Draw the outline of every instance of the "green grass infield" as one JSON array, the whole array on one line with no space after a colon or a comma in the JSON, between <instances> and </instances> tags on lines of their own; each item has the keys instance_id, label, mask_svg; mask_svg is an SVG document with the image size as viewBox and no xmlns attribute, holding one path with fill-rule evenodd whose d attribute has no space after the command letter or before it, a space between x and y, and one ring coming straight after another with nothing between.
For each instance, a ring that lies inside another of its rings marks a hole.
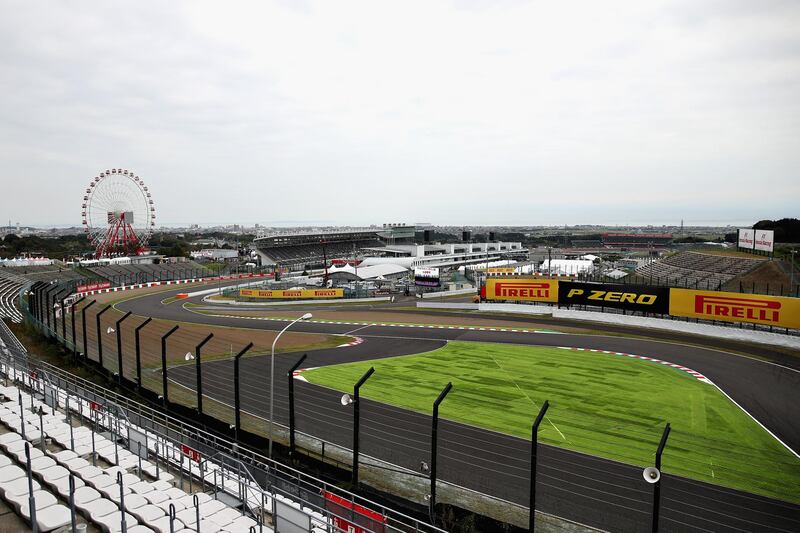
<instances>
[{"instance_id":1,"label":"green grass infield","mask_svg":"<svg viewBox=\"0 0 800 533\"><path fill-rule=\"evenodd\" d=\"M662 460L665 472L793 502L800 502L800 460L721 393L714 385L700 381L684 371L657 363L619 355L554 348L481 343L452 342L440 349L421 354L324 367L303 372L303 377L313 383L346 392L371 365L377 371L360 390L363 397L429 414L434 400L449 380L454 387L440 407L440 417L529 439L531 424L545 399L551 404L538 436L541 442L635 465L650 467L665 423L670 421L672 429Z\"/></svg>"}]
</instances>

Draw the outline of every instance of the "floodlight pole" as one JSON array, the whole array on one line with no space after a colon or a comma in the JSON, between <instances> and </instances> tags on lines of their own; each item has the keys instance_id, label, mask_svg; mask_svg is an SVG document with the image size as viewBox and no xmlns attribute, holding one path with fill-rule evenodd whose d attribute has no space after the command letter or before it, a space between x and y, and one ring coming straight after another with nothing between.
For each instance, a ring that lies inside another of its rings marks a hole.
<instances>
[{"instance_id":1,"label":"floodlight pole","mask_svg":"<svg viewBox=\"0 0 800 533\"><path fill-rule=\"evenodd\" d=\"M201 353L201 348L215 336L212 332L200 343L196 346L195 351L196 381L197 407L198 414L202 414L203 409L202 404L202 388Z\"/></svg>"},{"instance_id":2,"label":"floodlight pole","mask_svg":"<svg viewBox=\"0 0 800 533\"><path fill-rule=\"evenodd\" d=\"M235 439L238 443L239 432L241 427L240 394L240 385L239 362L242 356L253 347L253 343L251 341L247 346L238 353L234 358L234 392L235 396L234 400L235 418Z\"/></svg>"},{"instance_id":3,"label":"floodlight pole","mask_svg":"<svg viewBox=\"0 0 800 533\"><path fill-rule=\"evenodd\" d=\"M83 344L83 348L84 358L88 360L88 342L87 335L86 314L86 310L97 302L96 300L93 300L83 307L81 311L82 313L82 328Z\"/></svg>"},{"instance_id":4,"label":"floodlight pole","mask_svg":"<svg viewBox=\"0 0 800 533\"><path fill-rule=\"evenodd\" d=\"M307 354L303 354L297 362L291 367L287 373L289 397L289 427L290 447L289 454L290 458L293 458L295 453L295 420L294 397L294 373L307 358Z\"/></svg>"},{"instance_id":5,"label":"floodlight pole","mask_svg":"<svg viewBox=\"0 0 800 533\"><path fill-rule=\"evenodd\" d=\"M655 533L658 531L660 504L660 492L661 476L654 484L653 497L652 532ZM662 436L655 455L655 467L660 473L661 469L661 457L671 429L669 423L666 423Z\"/></svg>"},{"instance_id":6,"label":"floodlight pole","mask_svg":"<svg viewBox=\"0 0 800 533\"><path fill-rule=\"evenodd\" d=\"M76 328L75 320L76 310L76 306L81 302L87 298L82 297L71 304L71 317L72 333L73 355L73 359L77 361Z\"/></svg>"},{"instance_id":7,"label":"floodlight pole","mask_svg":"<svg viewBox=\"0 0 800 533\"><path fill-rule=\"evenodd\" d=\"M179 325L175 325L172 329L168 331L165 335L161 337L161 348L162 370L162 402L165 407L168 403L168 390L167 367L166 339L179 329Z\"/></svg>"},{"instance_id":8,"label":"floodlight pole","mask_svg":"<svg viewBox=\"0 0 800 533\"><path fill-rule=\"evenodd\" d=\"M133 312L129 311L119 319L116 323L116 337L117 347L118 369L118 380L119 384L122 384L123 376L123 358L122 354L121 331L121 323L130 316Z\"/></svg>"},{"instance_id":9,"label":"floodlight pole","mask_svg":"<svg viewBox=\"0 0 800 533\"><path fill-rule=\"evenodd\" d=\"M545 400L532 426L531 453L530 487L529 496L529 531L534 533L535 519L535 498L537 463L538 441L538 429L549 407L549 401Z\"/></svg>"},{"instance_id":10,"label":"floodlight pole","mask_svg":"<svg viewBox=\"0 0 800 533\"><path fill-rule=\"evenodd\" d=\"M359 468L359 439L360 405L360 398L359 394L360 388L375 371L374 367L370 367L354 386L354 395L353 402L354 410L353 433L353 455L352 484L355 490L358 486Z\"/></svg>"},{"instance_id":11,"label":"floodlight pole","mask_svg":"<svg viewBox=\"0 0 800 533\"><path fill-rule=\"evenodd\" d=\"M140 342L140 330L152 321L152 318L148 317L144 322L135 328L135 348L136 370L136 379L137 387L141 389L141 365Z\"/></svg>"},{"instance_id":12,"label":"floodlight pole","mask_svg":"<svg viewBox=\"0 0 800 533\"><path fill-rule=\"evenodd\" d=\"M98 358L100 366L103 367L103 361L102 338L100 328L100 316L112 307L110 303L96 315L97 344L98 346Z\"/></svg>"},{"instance_id":13,"label":"floodlight pole","mask_svg":"<svg viewBox=\"0 0 800 533\"><path fill-rule=\"evenodd\" d=\"M444 388L433 404L431 443L430 485L430 499L429 504L432 515L434 513L436 500L437 452L438 430L438 417L439 405L445 398L452 388L452 384L450 381Z\"/></svg>"}]
</instances>

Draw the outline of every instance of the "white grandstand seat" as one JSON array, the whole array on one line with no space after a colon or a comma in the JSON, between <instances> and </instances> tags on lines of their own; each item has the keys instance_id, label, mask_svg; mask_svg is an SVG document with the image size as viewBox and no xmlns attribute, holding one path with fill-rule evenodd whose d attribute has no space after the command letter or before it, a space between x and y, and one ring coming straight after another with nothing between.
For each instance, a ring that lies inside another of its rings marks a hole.
<instances>
[{"instance_id":1,"label":"white grandstand seat","mask_svg":"<svg viewBox=\"0 0 800 533\"><path fill-rule=\"evenodd\" d=\"M101 499L99 491L88 486L83 486L75 489L74 496L75 505L83 514L89 514L91 509L90 504Z\"/></svg>"},{"instance_id":2,"label":"white grandstand seat","mask_svg":"<svg viewBox=\"0 0 800 533\"><path fill-rule=\"evenodd\" d=\"M101 517L93 518L93 522L99 526L104 533L115 533L122 530L121 522L122 514L119 510L117 510ZM138 525L138 522L134 516L128 513L125 513L126 528Z\"/></svg>"},{"instance_id":3,"label":"white grandstand seat","mask_svg":"<svg viewBox=\"0 0 800 533\"><path fill-rule=\"evenodd\" d=\"M118 506L109 500L101 497L100 497L83 504L82 510L94 523L99 518L107 515L114 511L118 511Z\"/></svg>"},{"instance_id":4,"label":"white grandstand seat","mask_svg":"<svg viewBox=\"0 0 800 533\"><path fill-rule=\"evenodd\" d=\"M29 511L29 507L28 503L29 499L29 495L27 491L24 493L20 493L11 495L5 499L15 510L16 514L21 514L22 507ZM41 490L36 490L33 492L36 508L44 508L57 503L58 501L53 495L48 492ZM29 519L30 515L26 514L24 518Z\"/></svg>"},{"instance_id":5,"label":"white grandstand seat","mask_svg":"<svg viewBox=\"0 0 800 533\"><path fill-rule=\"evenodd\" d=\"M171 529L170 523L170 519L167 515L153 520L148 523L148 527L152 529L155 533L170 533ZM179 531L183 529L184 525L180 520L176 519L173 524L175 531Z\"/></svg>"},{"instance_id":6,"label":"white grandstand seat","mask_svg":"<svg viewBox=\"0 0 800 533\"><path fill-rule=\"evenodd\" d=\"M5 500L21 494L27 495L29 489L27 476L23 476L1 484L2 488L0 492ZM39 483L34 480L32 483L34 491L42 489Z\"/></svg>"},{"instance_id":7,"label":"white grandstand seat","mask_svg":"<svg viewBox=\"0 0 800 533\"><path fill-rule=\"evenodd\" d=\"M131 527L133 528L128 528L127 531L129 533L154 533L154 530L150 528L140 524L138 525Z\"/></svg>"}]
</instances>

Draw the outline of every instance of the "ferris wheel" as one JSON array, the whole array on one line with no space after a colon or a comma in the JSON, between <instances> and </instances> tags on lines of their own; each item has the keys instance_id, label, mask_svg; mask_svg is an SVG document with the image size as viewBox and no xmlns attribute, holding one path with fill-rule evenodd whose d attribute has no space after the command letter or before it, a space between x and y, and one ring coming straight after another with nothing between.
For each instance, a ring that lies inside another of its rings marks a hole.
<instances>
[{"instance_id":1,"label":"ferris wheel","mask_svg":"<svg viewBox=\"0 0 800 533\"><path fill-rule=\"evenodd\" d=\"M155 209L151 194L141 178L132 171L120 169L111 169L100 173L92 179L85 191L82 204L82 223L88 239L95 246L95 258L141 254L146 248L147 243L155 227Z\"/></svg>"}]
</instances>

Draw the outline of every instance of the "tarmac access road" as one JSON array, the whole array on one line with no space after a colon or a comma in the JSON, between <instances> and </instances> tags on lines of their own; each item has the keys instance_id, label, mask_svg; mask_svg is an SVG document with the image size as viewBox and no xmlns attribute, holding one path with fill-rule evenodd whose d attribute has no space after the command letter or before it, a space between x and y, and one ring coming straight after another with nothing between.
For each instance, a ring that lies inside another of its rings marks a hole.
<instances>
[{"instance_id":1,"label":"tarmac access road","mask_svg":"<svg viewBox=\"0 0 800 533\"><path fill-rule=\"evenodd\" d=\"M651 339L569 334L546 334L388 326L366 326L354 333L365 341L354 346L308 352L307 367L430 351L450 340L577 347L645 355L684 365L704 374L792 449L800 449L800 372L789 367L714 349L714 339L707 339L703 347L681 344L677 335L647 331ZM537 509L609 531L640 531L649 530L653 488L642 480L641 468L550 446L540 445L537 484ZM800 531L800 506L667 474L662 481L661 530L666 531ZM439 479L527 506L531 444L526 440L446 420L439 420ZM361 399L361 453L417 471L421 460L429 463L430 415ZM350 449L352 436L352 412L339 404L341 393L300 381L295 381L297 430ZM174 304L163 306L160 301L181 289L125 300L116 307L140 315L169 320L258 329L283 329L285 322L201 315ZM268 419L269 356L255 356L241 360L241 390L243 410ZM204 395L233 404L232 361L204 362ZM276 358L275 420L280 424L288 425L287 371L301 354L282 354ZM361 326L301 322L292 327L293 331L343 335ZM192 389L195 369L191 365L170 370L170 378ZM660 435L654 435L654 447Z\"/></svg>"}]
</instances>

